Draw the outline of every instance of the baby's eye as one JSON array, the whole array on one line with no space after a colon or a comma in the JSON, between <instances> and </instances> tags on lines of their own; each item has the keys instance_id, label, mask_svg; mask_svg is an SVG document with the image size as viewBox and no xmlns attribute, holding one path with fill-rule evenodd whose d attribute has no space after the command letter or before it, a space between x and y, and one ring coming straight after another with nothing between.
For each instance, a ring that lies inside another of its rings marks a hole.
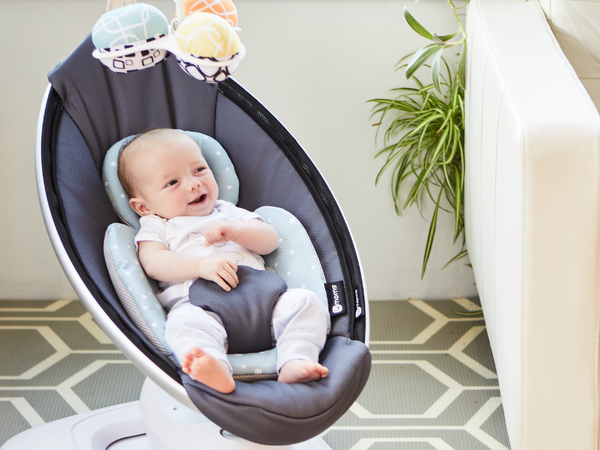
<instances>
[{"instance_id":1,"label":"baby's eye","mask_svg":"<svg viewBox=\"0 0 600 450\"><path fill-rule=\"evenodd\" d=\"M199 173L205 170L205 167L198 167L195 171L195 173Z\"/></svg>"},{"instance_id":2,"label":"baby's eye","mask_svg":"<svg viewBox=\"0 0 600 450\"><path fill-rule=\"evenodd\" d=\"M176 184L177 184L177 180L172 180L168 182L166 186L168 187L173 186Z\"/></svg>"}]
</instances>

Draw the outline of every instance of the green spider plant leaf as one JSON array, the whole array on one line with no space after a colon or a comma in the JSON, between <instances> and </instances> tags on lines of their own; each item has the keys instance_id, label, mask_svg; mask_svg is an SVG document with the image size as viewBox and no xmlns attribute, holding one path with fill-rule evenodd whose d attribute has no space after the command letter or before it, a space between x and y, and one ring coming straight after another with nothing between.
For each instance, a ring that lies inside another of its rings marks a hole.
<instances>
[{"instance_id":1,"label":"green spider plant leaf","mask_svg":"<svg viewBox=\"0 0 600 450\"><path fill-rule=\"evenodd\" d=\"M423 279L426 269L427 265L429 259L435 236L437 225L438 212L440 208L440 203L442 191L440 188L440 193L437 201L435 205L434 212L431 219L431 223L429 229L423 261L422 272L421 279Z\"/></svg>"},{"instance_id":2,"label":"green spider plant leaf","mask_svg":"<svg viewBox=\"0 0 600 450\"><path fill-rule=\"evenodd\" d=\"M410 27L416 32L427 39L433 41L433 35L427 31L410 13L406 7L404 7L404 15L405 19Z\"/></svg>"},{"instance_id":3,"label":"green spider plant leaf","mask_svg":"<svg viewBox=\"0 0 600 450\"><path fill-rule=\"evenodd\" d=\"M467 250L463 250L449 261L446 264L443 268L444 269L454 262L455 262L467 256L468 255L468 251Z\"/></svg>"},{"instance_id":4,"label":"green spider plant leaf","mask_svg":"<svg viewBox=\"0 0 600 450\"><path fill-rule=\"evenodd\" d=\"M423 258L422 279L432 250L440 210L454 214L454 243L461 235L463 239L462 250L451 262L467 255L465 248L463 207L464 201L464 89L460 82L458 74L451 69L442 55L443 45L429 44L411 56L412 60L405 66L414 71L419 64L432 70L432 83L424 84L412 73L411 78L417 84L415 88L402 87L392 90L399 94L395 98L370 100L374 103L371 118L377 118L378 132L382 130L384 147L376 156L385 158L375 182L380 182L383 174L390 169L392 173L390 183L396 213L400 215L405 208L415 205L424 219L430 222L428 236ZM435 208L431 217L425 217L425 199L433 202ZM442 202L442 195L451 208L446 208ZM431 66L424 62L433 55ZM404 186L409 188L405 195Z\"/></svg>"},{"instance_id":5,"label":"green spider plant leaf","mask_svg":"<svg viewBox=\"0 0 600 450\"><path fill-rule=\"evenodd\" d=\"M435 44L429 44L417 50L409 62L406 69L406 78L409 79L413 75L415 71L423 65L427 59L437 52L442 46Z\"/></svg>"},{"instance_id":6,"label":"green spider plant leaf","mask_svg":"<svg viewBox=\"0 0 600 450\"><path fill-rule=\"evenodd\" d=\"M460 172L458 168L454 166L454 180L455 184L454 189L454 204L453 206L455 214L455 229L454 242L456 242L461 230L461 226L463 198L463 194L462 177L460 176Z\"/></svg>"},{"instance_id":7,"label":"green spider plant leaf","mask_svg":"<svg viewBox=\"0 0 600 450\"><path fill-rule=\"evenodd\" d=\"M457 75L458 73L458 78L463 89L467 88L466 87L466 62L467 48L467 44L466 39L462 47L458 66Z\"/></svg>"},{"instance_id":8,"label":"green spider plant leaf","mask_svg":"<svg viewBox=\"0 0 600 450\"><path fill-rule=\"evenodd\" d=\"M440 36L439 36L435 34L433 36L433 40L434 42L439 44L443 44L447 42L458 34L460 30L457 30L457 31L451 34Z\"/></svg>"},{"instance_id":9,"label":"green spider plant leaf","mask_svg":"<svg viewBox=\"0 0 600 450\"><path fill-rule=\"evenodd\" d=\"M441 94L443 89L440 86L440 62L442 58L442 54L444 53L444 46L437 51L437 52L433 58L433 62L431 64L431 76L433 80L433 84L438 92Z\"/></svg>"}]
</instances>

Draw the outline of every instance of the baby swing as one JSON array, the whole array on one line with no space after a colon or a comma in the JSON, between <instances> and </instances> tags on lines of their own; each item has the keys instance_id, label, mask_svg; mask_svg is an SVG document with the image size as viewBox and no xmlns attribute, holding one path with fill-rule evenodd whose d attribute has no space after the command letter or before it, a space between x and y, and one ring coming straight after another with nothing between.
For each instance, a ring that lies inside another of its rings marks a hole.
<instances>
[{"instance_id":1,"label":"baby swing","mask_svg":"<svg viewBox=\"0 0 600 450\"><path fill-rule=\"evenodd\" d=\"M210 21L204 13L193 13L185 20L180 19L189 11L178 2L176 22L165 28L162 13L147 4L128 6L108 13L105 23L136 13L149 30L147 18L155 14L163 24L135 46L128 42L102 47L95 29L74 52L48 75L50 82L40 114L37 137L36 166L40 203L50 238L64 270L80 298L98 324L128 358L147 376L139 401L68 418L30 429L7 442L2 450L44 448L78 450L163 449L250 449L268 446L290 450L330 448L318 435L332 425L351 405L363 389L370 371L368 305L358 256L349 231L335 198L313 163L292 136L257 100L229 77L245 53L242 44L234 41L228 54L205 55L183 51L180 40L187 19ZM146 278L137 263L133 240L137 220L116 178L116 156L125 139L156 126L183 129L198 142L217 179L222 197L258 214L278 228L281 246L264 260L293 287L305 286L315 291L330 308L331 331L319 361L330 369L327 379L292 386L275 381L273 350L263 349L251 354L231 355L237 387L232 394L221 394L184 375L168 352L161 329L165 314L153 294L158 291L155 282ZM232 9L227 0L216 2Z\"/></svg>"}]
</instances>

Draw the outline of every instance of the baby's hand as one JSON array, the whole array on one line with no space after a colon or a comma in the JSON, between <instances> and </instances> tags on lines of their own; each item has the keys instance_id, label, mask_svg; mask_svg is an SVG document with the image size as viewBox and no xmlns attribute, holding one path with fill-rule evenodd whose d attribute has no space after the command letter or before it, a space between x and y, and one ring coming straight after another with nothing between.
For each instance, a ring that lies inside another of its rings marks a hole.
<instances>
[{"instance_id":1,"label":"baby's hand","mask_svg":"<svg viewBox=\"0 0 600 450\"><path fill-rule=\"evenodd\" d=\"M236 241L239 237L239 230L237 224L223 221L218 221L211 224L204 230L203 234L205 239L204 244L205 246L209 246L230 241Z\"/></svg>"},{"instance_id":2,"label":"baby's hand","mask_svg":"<svg viewBox=\"0 0 600 450\"><path fill-rule=\"evenodd\" d=\"M236 287L239 282L237 274L237 262L230 257L218 255L214 255L201 259L199 269L199 277L216 283L226 291L230 291L231 289Z\"/></svg>"}]
</instances>

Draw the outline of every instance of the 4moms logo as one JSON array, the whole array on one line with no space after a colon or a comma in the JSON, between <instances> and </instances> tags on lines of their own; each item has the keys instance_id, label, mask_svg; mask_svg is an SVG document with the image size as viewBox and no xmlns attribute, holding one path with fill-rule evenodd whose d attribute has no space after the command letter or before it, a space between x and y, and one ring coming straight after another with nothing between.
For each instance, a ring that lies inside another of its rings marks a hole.
<instances>
[{"instance_id":1,"label":"4moms logo","mask_svg":"<svg viewBox=\"0 0 600 450\"><path fill-rule=\"evenodd\" d=\"M342 281L334 283L326 283L326 289L331 317L332 316L335 316L347 313L346 312L346 303L345 299L343 285Z\"/></svg>"},{"instance_id":2,"label":"4moms logo","mask_svg":"<svg viewBox=\"0 0 600 450\"><path fill-rule=\"evenodd\" d=\"M332 312L334 314L338 314L342 312L343 312L343 307L340 303L339 298L339 293L338 289L336 285L333 285L332 288L333 301Z\"/></svg>"}]
</instances>

